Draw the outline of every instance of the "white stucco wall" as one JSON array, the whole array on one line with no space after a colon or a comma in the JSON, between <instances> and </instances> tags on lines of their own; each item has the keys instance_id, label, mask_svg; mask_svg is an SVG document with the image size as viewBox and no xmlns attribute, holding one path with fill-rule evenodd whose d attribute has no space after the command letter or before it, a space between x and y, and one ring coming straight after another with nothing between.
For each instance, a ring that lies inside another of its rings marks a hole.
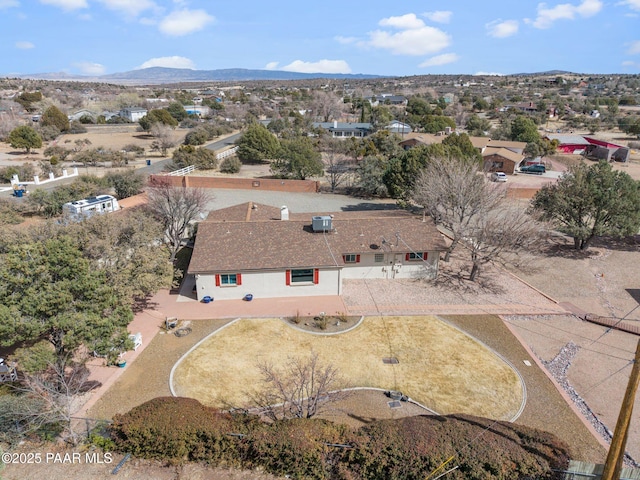
<instances>
[{"instance_id":1,"label":"white stucco wall","mask_svg":"<svg viewBox=\"0 0 640 480\"><path fill-rule=\"evenodd\" d=\"M196 280L198 299L202 299L206 295L212 296L214 300L233 299L241 299L248 293L254 294L254 298L269 298L302 296L335 295L341 294L340 273L339 269L327 270L320 269L319 274L319 283L293 283L289 286L286 285L286 276L285 271L273 272L258 272L254 273L242 272L242 286L215 286L215 275L199 275Z\"/></svg>"},{"instance_id":2,"label":"white stucco wall","mask_svg":"<svg viewBox=\"0 0 640 480\"><path fill-rule=\"evenodd\" d=\"M427 277L429 271L430 278L434 278L438 265L438 252L429 252L426 262L417 261L405 262L405 253L400 253L386 252L384 256L383 262L375 262L375 254L360 255L360 262L348 264L343 268L342 276L346 279L383 278L406 278Z\"/></svg>"}]
</instances>

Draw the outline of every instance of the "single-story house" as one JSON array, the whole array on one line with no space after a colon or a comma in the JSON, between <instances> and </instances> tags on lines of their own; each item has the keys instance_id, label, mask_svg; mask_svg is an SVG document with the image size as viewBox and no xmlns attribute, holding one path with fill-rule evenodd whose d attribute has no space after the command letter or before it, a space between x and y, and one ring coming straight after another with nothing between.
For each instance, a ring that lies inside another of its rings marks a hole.
<instances>
[{"instance_id":1,"label":"single-story house","mask_svg":"<svg viewBox=\"0 0 640 480\"><path fill-rule=\"evenodd\" d=\"M385 93L369 97L365 97L365 100L369 101L372 106L379 106L380 104L395 105L407 105L408 99L404 96Z\"/></svg>"},{"instance_id":2,"label":"single-story house","mask_svg":"<svg viewBox=\"0 0 640 480\"><path fill-rule=\"evenodd\" d=\"M522 154L526 146L525 142L493 140L488 137L478 137L470 136L469 138L473 146L479 150L483 156L487 148L502 148L511 151L515 153ZM419 145L427 145L441 143L450 134L454 133L447 131L441 134L411 133L405 136L403 141L398 144L406 150Z\"/></svg>"},{"instance_id":3,"label":"single-story house","mask_svg":"<svg viewBox=\"0 0 640 480\"><path fill-rule=\"evenodd\" d=\"M97 118L97 114L87 109L81 109L69 115L68 116L69 121L79 121L82 117L87 117L91 118L93 122L95 122Z\"/></svg>"},{"instance_id":4,"label":"single-story house","mask_svg":"<svg viewBox=\"0 0 640 480\"><path fill-rule=\"evenodd\" d=\"M148 112L147 109L140 107L127 107L120 110L119 115L122 117L127 119L132 122L138 122L142 118L147 115Z\"/></svg>"},{"instance_id":5,"label":"single-story house","mask_svg":"<svg viewBox=\"0 0 640 480\"><path fill-rule=\"evenodd\" d=\"M548 134L543 137L550 141L557 140L559 143L556 149L557 153L566 154L583 154L590 144L582 135L552 134Z\"/></svg>"},{"instance_id":6,"label":"single-story house","mask_svg":"<svg viewBox=\"0 0 640 480\"><path fill-rule=\"evenodd\" d=\"M209 115L210 111L209 107L205 105L193 104L195 105L185 105L184 108L187 113L187 114L192 115L205 116Z\"/></svg>"},{"instance_id":7,"label":"single-story house","mask_svg":"<svg viewBox=\"0 0 640 480\"><path fill-rule=\"evenodd\" d=\"M527 144L526 142L513 141L497 140L490 140L486 145L485 149L480 152L484 154L484 153L488 147L499 148L503 148L522 155ZM479 138L487 138L485 137L476 137Z\"/></svg>"},{"instance_id":8,"label":"single-story house","mask_svg":"<svg viewBox=\"0 0 640 480\"><path fill-rule=\"evenodd\" d=\"M485 170L489 172L502 172L508 175L514 174L516 167L521 163L524 158L522 154L514 152L513 151L503 147L488 146L484 150L482 154L485 166Z\"/></svg>"},{"instance_id":9,"label":"single-story house","mask_svg":"<svg viewBox=\"0 0 640 480\"><path fill-rule=\"evenodd\" d=\"M365 137L371 134L373 130L370 123L340 122L335 121L333 122L313 122L313 128L321 128L330 132L334 138Z\"/></svg>"},{"instance_id":10,"label":"single-story house","mask_svg":"<svg viewBox=\"0 0 640 480\"><path fill-rule=\"evenodd\" d=\"M192 257L187 273L194 276L198 300L208 296L218 299L240 299L249 293L258 298L329 295L341 295L343 279L386 278L436 278L440 253L446 249L445 241L431 220L402 211L371 211L337 212L330 215L293 214L285 207L278 208L249 202L243 204L211 212L207 219L199 224Z\"/></svg>"},{"instance_id":11,"label":"single-story house","mask_svg":"<svg viewBox=\"0 0 640 480\"><path fill-rule=\"evenodd\" d=\"M384 127L384 129L390 132L395 134L404 135L408 134L412 132L411 126L405 123L401 122L397 120L393 120L390 124Z\"/></svg>"}]
</instances>

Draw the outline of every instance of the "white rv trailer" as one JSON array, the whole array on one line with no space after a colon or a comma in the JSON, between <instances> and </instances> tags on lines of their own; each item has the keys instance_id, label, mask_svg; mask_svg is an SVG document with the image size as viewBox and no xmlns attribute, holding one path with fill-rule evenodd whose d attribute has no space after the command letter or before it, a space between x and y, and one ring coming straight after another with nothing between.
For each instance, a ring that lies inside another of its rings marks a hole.
<instances>
[{"instance_id":1,"label":"white rv trailer","mask_svg":"<svg viewBox=\"0 0 640 480\"><path fill-rule=\"evenodd\" d=\"M77 201L65 203L63 206L63 213L79 217L86 216L90 216L97 213L107 213L116 211L120 209L120 207L116 198L110 195L100 195L95 197L91 197Z\"/></svg>"}]
</instances>

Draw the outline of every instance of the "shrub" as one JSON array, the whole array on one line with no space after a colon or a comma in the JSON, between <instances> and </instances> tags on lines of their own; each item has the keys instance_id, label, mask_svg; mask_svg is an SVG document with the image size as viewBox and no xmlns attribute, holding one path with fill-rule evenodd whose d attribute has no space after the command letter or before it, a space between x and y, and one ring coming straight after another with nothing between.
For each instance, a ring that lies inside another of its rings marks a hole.
<instances>
[{"instance_id":1,"label":"shrub","mask_svg":"<svg viewBox=\"0 0 640 480\"><path fill-rule=\"evenodd\" d=\"M325 444L341 444L346 442L347 427L318 419L294 419L280 421L270 424L263 423L247 437L243 445L246 449L243 454L249 461L245 467L261 467L273 474L300 479L312 478L317 479L334 478L331 472L344 452Z\"/></svg>"},{"instance_id":2,"label":"shrub","mask_svg":"<svg viewBox=\"0 0 640 480\"><path fill-rule=\"evenodd\" d=\"M106 178L109 183L114 188L117 198L121 199L133 196L141 193L144 181L143 177L136 174L134 170L127 170L129 171L108 174Z\"/></svg>"},{"instance_id":3,"label":"shrub","mask_svg":"<svg viewBox=\"0 0 640 480\"><path fill-rule=\"evenodd\" d=\"M455 454L455 463L460 467L446 477L453 479L494 479L507 480L531 478L542 479L552 478L552 469L565 469L568 464L569 454L568 446L549 433L509 423L465 415L452 415L443 417L423 416L375 422L360 429L356 448L349 451L347 462L350 470L358 474L358 478L376 479L399 478L424 478L449 457Z\"/></svg>"},{"instance_id":4,"label":"shrub","mask_svg":"<svg viewBox=\"0 0 640 480\"><path fill-rule=\"evenodd\" d=\"M196 128L185 135L184 145L202 145L208 141L208 134L206 130L202 128Z\"/></svg>"},{"instance_id":5,"label":"shrub","mask_svg":"<svg viewBox=\"0 0 640 480\"><path fill-rule=\"evenodd\" d=\"M21 181L31 181L36 173L33 165L29 163L22 163L24 164L13 166L9 166L0 168L0 183L10 183L13 176L17 174Z\"/></svg>"},{"instance_id":6,"label":"shrub","mask_svg":"<svg viewBox=\"0 0 640 480\"><path fill-rule=\"evenodd\" d=\"M84 125L84 124L79 121L74 121L72 122L71 122L68 129L68 133L73 134L77 134L86 133L87 129Z\"/></svg>"},{"instance_id":7,"label":"shrub","mask_svg":"<svg viewBox=\"0 0 640 480\"><path fill-rule=\"evenodd\" d=\"M5 225L10 224L14 225L22 223L24 220L23 213L24 209L24 205L20 203L17 204L9 199L0 199L0 225Z\"/></svg>"},{"instance_id":8,"label":"shrub","mask_svg":"<svg viewBox=\"0 0 640 480\"><path fill-rule=\"evenodd\" d=\"M147 402L122 415L116 415L110 429L116 448L140 457L166 459L176 463L187 461L203 461L216 465L263 469L273 474L293 478L340 479L347 480L403 478L404 479L424 479L453 455L458 469L449 473L446 478L462 480L521 480L533 478L544 480L553 478L553 469L562 470L568 466L569 452L567 446L551 434L514 424L464 415L436 416L422 416L372 422L354 432L349 427L317 419L298 419L263 422L253 415L235 415L204 406L194 399L163 397ZM348 445L353 448L336 448L335 444Z\"/></svg>"},{"instance_id":9,"label":"shrub","mask_svg":"<svg viewBox=\"0 0 640 480\"><path fill-rule=\"evenodd\" d=\"M242 164L241 160L236 156L226 157L221 163L220 166L220 171L223 173L233 174L237 173L241 170Z\"/></svg>"},{"instance_id":10,"label":"shrub","mask_svg":"<svg viewBox=\"0 0 640 480\"><path fill-rule=\"evenodd\" d=\"M249 433L246 424L255 420L249 416L234 416L200 404L197 400L185 398L159 397L136 407L124 415L116 415L110 429L114 441L118 450L129 452L137 457L167 459L179 463L185 461L205 461L213 465L238 466L240 457L238 450L239 440L228 433Z\"/></svg>"}]
</instances>

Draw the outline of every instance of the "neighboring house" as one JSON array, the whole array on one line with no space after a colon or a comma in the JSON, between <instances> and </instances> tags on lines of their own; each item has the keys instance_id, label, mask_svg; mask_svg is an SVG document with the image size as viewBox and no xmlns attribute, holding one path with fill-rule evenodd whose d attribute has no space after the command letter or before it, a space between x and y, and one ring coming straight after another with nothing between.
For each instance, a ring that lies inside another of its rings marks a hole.
<instances>
[{"instance_id":1,"label":"neighboring house","mask_svg":"<svg viewBox=\"0 0 640 480\"><path fill-rule=\"evenodd\" d=\"M132 122L138 122L142 118L148 114L147 109L139 107L128 107L120 110L119 115L122 117L127 119Z\"/></svg>"},{"instance_id":2,"label":"neighboring house","mask_svg":"<svg viewBox=\"0 0 640 480\"><path fill-rule=\"evenodd\" d=\"M524 158L522 154L514 152L506 148L502 147L489 146L484 149L482 154L485 167L485 170L489 172L502 172L508 175L513 175L517 166L521 163Z\"/></svg>"},{"instance_id":3,"label":"neighboring house","mask_svg":"<svg viewBox=\"0 0 640 480\"><path fill-rule=\"evenodd\" d=\"M194 275L198 300L208 295L217 299L240 299L249 293L258 298L330 295L341 295L343 279L381 278L436 278L439 256L446 248L443 238L431 220L402 211L337 212L331 215L291 214L286 207L279 208L249 203L211 212L206 221L200 222L188 273Z\"/></svg>"},{"instance_id":4,"label":"neighboring house","mask_svg":"<svg viewBox=\"0 0 640 480\"><path fill-rule=\"evenodd\" d=\"M559 143L555 151L560 154L583 154L590 144L583 136L579 135L549 134L543 137L550 141L557 140Z\"/></svg>"},{"instance_id":5,"label":"neighboring house","mask_svg":"<svg viewBox=\"0 0 640 480\"><path fill-rule=\"evenodd\" d=\"M81 109L68 116L69 121L79 121L82 117L87 117L91 118L94 122L96 121L97 117L96 113L86 109Z\"/></svg>"},{"instance_id":6,"label":"neighboring house","mask_svg":"<svg viewBox=\"0 0 640 480\"><path fill-rule=\"evenodd\" d=\"M211 109L207 106L202 105L198 104L199 105L185 105L184 108L188 115L196 115L204 117L205 116L209 115Z\"/></svg>"},{"instance_id":7,"label":"neighboring house","mask_svg":"<svg viewBox=\"0 0 640 480\"><path fill-rule=\"evenodd\" d=\"M413 131L410 125L404 123L397 120L393 120L390 124L383 128L391 133L402 135L410 134Z\"/></svg>"},{"instance_id":8,"label":"neighboring house","mask_svg":"<svg viewBox=\"0 0 640 480\"><path fill-rule=\"evenodd\" d=\"M369 101L372 106L387 105L407 105L408 101L407 98L401 95L395 95L387 93L363 98L368 101Z\"/></svg>"},{"instance_id":9,"label":"neighboring house","mask_svg":"<svg viewBox=\"0 0 640 480\"><path fill-rule=\"evenodd\" d=\"M480 152L484 154L486 147L503 148L509 150L515 153L523 154L525 147L526 149L527 142L510 141L498 140L489 140L485 148ZM487 138L485 137L476 137L479 138Z\"/></svg>"},{"instance_id":10,"label":"neighboring house","mask_svg":"<svg viewBox=\"0 0 640 480\"><path fill-rule=\"evenodd\" d=\"M444 131L438 134L420 133L413 132L406 135L403 140L399 144L403 149L408 150L416 146L424 145L437 144L442 142L447 136Z\"/></svg>"},{"instance_id":11,"label":"neighboring house","mask_svg":"<svg viewBox=\"0 0 640 480\"><path fill-rule=\"evenodd\" d=\"M522 111L522 112L531 113L537 112L537 105L533 102L526 102L522 103L506 105L499 110L502 111L507 111L511 108Z\"/></svg>"},{"instance_id":12,"label":"neighboring house","mask_svg":"<svg viewBox=\"0 0 640 480\"><path fill-rule=\"evenodd\" d=\"M313 128L321 128L330 132L334 138L365 137L372 133L372 125L368 123L340 122L335 121L333 122L313 122Z\"/></svg>"}]
</instances>

